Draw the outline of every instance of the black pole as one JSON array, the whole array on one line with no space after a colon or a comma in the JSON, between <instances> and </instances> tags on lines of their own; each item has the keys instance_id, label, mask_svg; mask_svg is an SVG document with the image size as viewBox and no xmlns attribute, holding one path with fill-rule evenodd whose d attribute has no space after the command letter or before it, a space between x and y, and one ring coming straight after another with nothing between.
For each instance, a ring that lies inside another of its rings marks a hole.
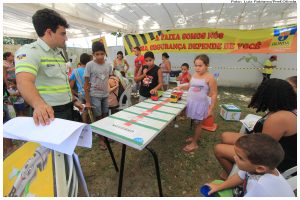
<instances>
[{"instance_id":1,"label":"black pole","mask_svg":"<svg viewBox=\"0 0 300 200\"><path fill-rule=\"evenodd\" d=\"M105 138L104 136L106 145L107 146L112 160L116 171L118 172L119 171L118 168L114 155L109 142L106 136Z\"/></svg>"},{"instance_id":2,"label":"black pole","mask_svg":"<svg viewBox=\"0 0 300 200\"><path fill-rule=\"evenodd\" d=\"M122 189L123 174L124 170L125 160L126 150L126 146L124 143L122 146L122 154L120 166L119 180L118 191L118 197L121 197Z\"/></svg>"},{"instance_id":3,"label":"black pole","mask_svg":"<svg viewBox=\"0 0 300 200\"><path fill-rule=\"evenodd\" d=\"M155 164L156 173L158 185L159 192L159 196L162 197L163 197L162 188L160 175L160 171L159 167L158 158L156 152L152 149L148 147L145 148L150 152L153 157Z\"/></svg>"}]
</instances>

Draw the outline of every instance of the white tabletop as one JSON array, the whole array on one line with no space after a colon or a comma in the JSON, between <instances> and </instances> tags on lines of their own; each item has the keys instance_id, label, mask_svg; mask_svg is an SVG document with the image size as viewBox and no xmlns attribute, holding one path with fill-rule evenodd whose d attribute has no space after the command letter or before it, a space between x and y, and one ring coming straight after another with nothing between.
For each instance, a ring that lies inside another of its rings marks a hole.
<instances>
[{"instance_id":1,"label":"white tabletop","mask_svg":"<svg viewBox=\"0 0 300 200\"><path fill-rule=\"evenodd\" d=\"M166 126L185 108L186 104L186 96L187 92L184 92L182 99L176 103L172 103L168 102L170 95L172 90L168 90L160 97L158 101L152 101L151 98L132 106L91 124L93 132L104 136L136 149L141 150L145 148Z\"/></svg>"}]
</instances>

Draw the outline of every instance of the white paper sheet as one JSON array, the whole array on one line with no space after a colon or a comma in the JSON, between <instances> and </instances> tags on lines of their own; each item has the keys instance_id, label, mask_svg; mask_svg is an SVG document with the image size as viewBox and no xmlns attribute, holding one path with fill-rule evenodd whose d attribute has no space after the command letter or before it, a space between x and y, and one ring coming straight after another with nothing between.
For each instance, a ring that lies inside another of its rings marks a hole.
<instances>
[{"instance_id":1,"label":"white paper sheet","mask_svg":"<svg viewBox=\"0 0 300 200\"><path fill-rule=\"evenodd\" d=\"M37 126L35 125L32 117L17 117L10 120L4 124L3 129L3 137L8 138L28 141L37 142L46 147L53 150L72 155L76 146L76 145L91 148L92 144L92 131L90 126L86 124L67 120L57 118L48 125L44 126L41 125Z\"/></svg>"},{"instance_id":2,"label":"white paper sheet","mask_svg":"<svg viewBox=\"0 0 300 200\"><path fill-rule=\"evenodd\" d=\"M243 124L245 127L246 129L247 127L248 131L252 131L256 123L260 118L261 120L261 116L256 115L252 114L248 114L245 118L245 119L240 120Z\"/></svg>"}]
</instances>

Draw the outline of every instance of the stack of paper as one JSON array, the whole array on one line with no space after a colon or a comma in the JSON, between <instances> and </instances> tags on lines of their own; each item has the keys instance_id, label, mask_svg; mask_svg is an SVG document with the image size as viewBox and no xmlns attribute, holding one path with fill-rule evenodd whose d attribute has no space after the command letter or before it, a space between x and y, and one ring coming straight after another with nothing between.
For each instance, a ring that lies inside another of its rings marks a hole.
<instances>
[{"instance_id":1,"label":"stack of paper","mask_svg":"<svg viewBox=\"0 0 300 200\"><path fill-rule=\"evenodd\" d=\"M8 138L36 142L50 149L64 153L70 155L72 155L77 144L79 146L91 148L92 144L92 131L90 126L86 124L67 120L57 118L48 125L42 126L43 125L36 126L32 117L17 117L10 120L4 124L3 133L3 137Z\"/></svg>"}]
</instances>

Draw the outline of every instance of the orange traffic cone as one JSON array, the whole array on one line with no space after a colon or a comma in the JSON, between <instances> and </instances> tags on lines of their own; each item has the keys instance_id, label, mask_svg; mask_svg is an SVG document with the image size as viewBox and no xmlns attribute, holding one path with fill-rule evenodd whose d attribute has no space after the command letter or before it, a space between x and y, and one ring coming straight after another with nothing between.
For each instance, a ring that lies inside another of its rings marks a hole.
<instances>
[{"instance_id":1,"label":"orange traffic cone","mask_svg":"<svg viewBox=\"0 0 300 200\"><path fill-rule=\"evenodd\" d=\"M203 121L202 125L201 127L206 130L214 132L217 128L217 124L215 123L214 122L214 118L215 117L211 116L209 117L204 120Z\"/></svg>"}]
</instances>

